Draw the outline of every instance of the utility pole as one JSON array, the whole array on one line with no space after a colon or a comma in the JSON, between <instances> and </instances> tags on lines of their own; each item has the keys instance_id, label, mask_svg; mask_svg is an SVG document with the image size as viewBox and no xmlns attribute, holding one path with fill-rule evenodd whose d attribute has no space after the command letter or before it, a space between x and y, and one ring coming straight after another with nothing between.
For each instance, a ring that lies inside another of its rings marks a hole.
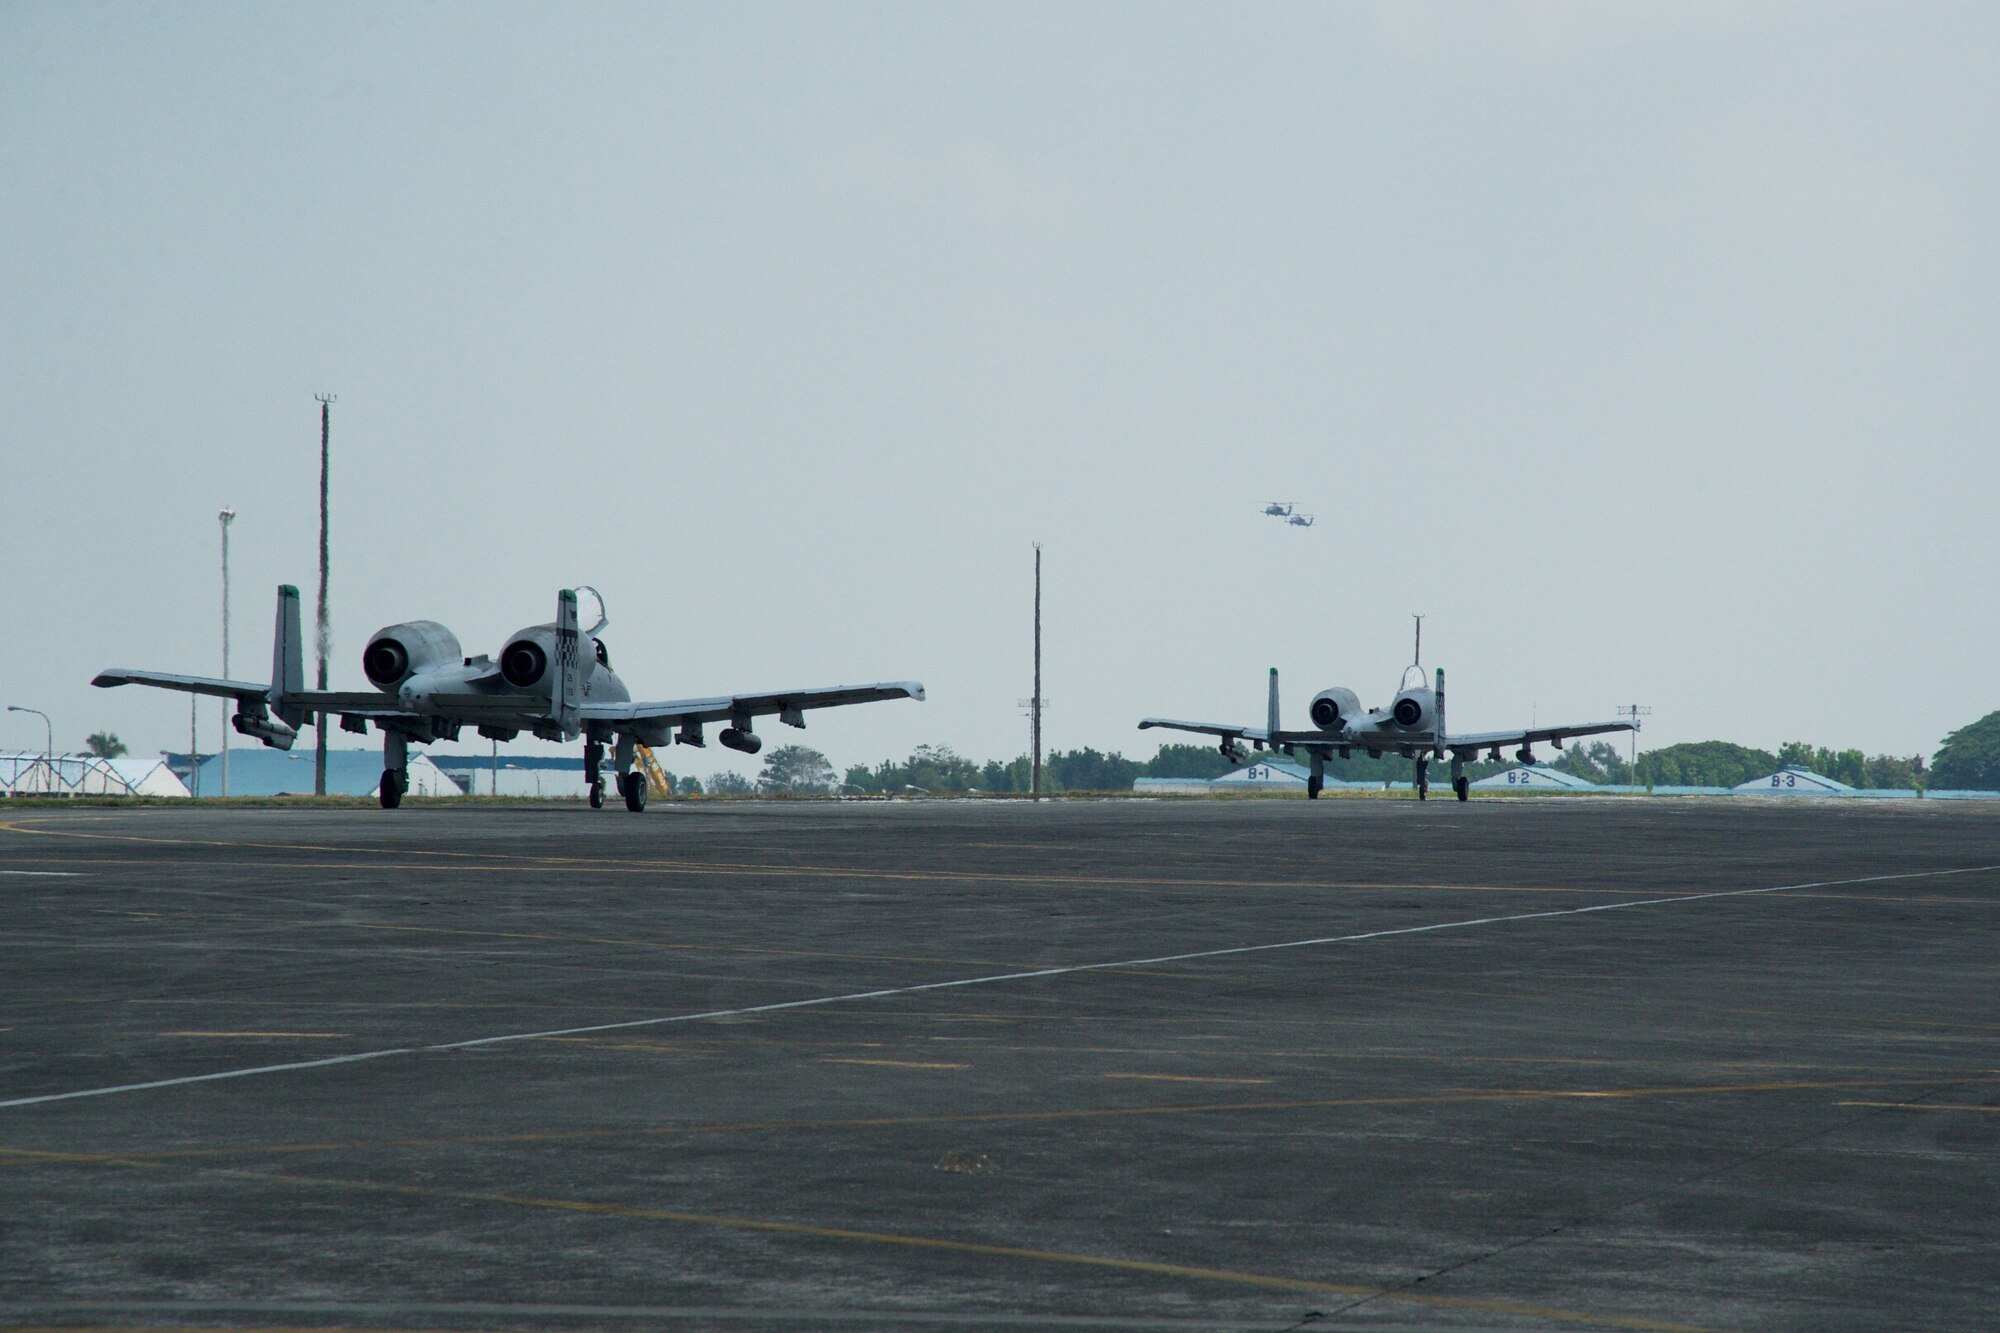
<instances>
[{"instance_id":1,"label":"utility pole","mask_svg":"<svg viewBox=\"0 0 2000 1333\"><path fill-rule=\"evenodd\" d=\"M1042 787L1042 735L1041 612L1041 543L1035 542L1034 638L1034 674L1031 707L1032 797L1039 801Z\"/></svg>"},{"instance_id":2,"label":"utility pole","mask_svg":"<svg viewBox=\"0 0 2000 1333\"><path fill-rule=\"evenodd\" d=\"M1630 749L1633 785L1641 785L1636 764L1636 746L1640 720L1653 712L1652 707L1634 704L1619 707L1615 711L1619 717L1630 719L1634 724L1631 734Z\"/></svg>"},{"instance_id":3,"label":"utility pole","mask_svg":"<svg viewBox=\"0 0 2000 1333\"><path fill-rule=\"evenodd\" d=\"M317 670L317 690L323 692L328 689L328 661L330 645L329 593L329 461L330 407L338 396L331 394L319 394L315 398L321 404L319 570L316 633ZM316 739L315 762L315 796L326 795L327 740L325 712L314 714Z\"/></svg>"},{"instance_id":4,"label":"utility pole","mask_svg":"<svg viewBox=\"0 0 2000 1333\"><path fill-rule=\"evenodd\" d=\"M190 695L190 740L189 763L189 785L191 798L199 798L199 787L198 737L197 714L198 696Z\"/></svg>"},{"instance_id":5,"label":"utility pole","mask_svg":"<svg viewBox=\"0 0 2000 1333\"><path fill-rule=\"evenodd\" d=\"M222 597L222 676L229 679L230 602L229 591L229 527L237 512L231 508L223 508L218 514L221 530ZM220 796L226 798L229 790L229 717L234 701L224 698L221 702L221 729Z\"/></svg>"}]
</instances>

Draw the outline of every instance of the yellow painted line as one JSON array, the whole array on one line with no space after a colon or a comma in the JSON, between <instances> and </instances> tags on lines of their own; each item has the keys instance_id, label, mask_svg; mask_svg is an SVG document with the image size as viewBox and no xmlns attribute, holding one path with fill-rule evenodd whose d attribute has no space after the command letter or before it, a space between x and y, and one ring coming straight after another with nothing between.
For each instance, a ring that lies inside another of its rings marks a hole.
<instances>
[{"instance_id":1,"label":"yellow painted line","mask_svg":"<svg viewBox=\"0 0 2000 1333\"><path fill-rule=\"evenodd\" d=\"M1102 1074L1102 1078L1116 1080L1163 1082L1223 1085L1264 1085L1275 1081L1268 1078L1234 1078L1121 1072Z\"/></svg>"},{"instance_id":2,"label":"yellow painted line","mask_svg":"<svg viewBox=\"0 0 2000 1333\"><path fill-rule=\"evenodd\" d=\"M2000 1105L1972 1104L1887 1102L1864 1101L1840 1101L1835 1104L1840 1106L1932 1111L1975 1112L1993 1113L2000 1112Z\"/></svg>"},{"instance_id":3,"label":"yellow painted line","mask_svg":"<svg viewBox=\"0 0 2000 1333\"><path fill-rule=\"evenodd\" d=\"M1817 1081L1642 1087L1623 1089L1470 1089L1442 1093L1251 1101L1220 1101L1121 1106L816 1119L696 1123L579 1130L524 1131L498 1134L332 1141L110 1153L71 1153L0 1146L0 1165L147 1163L248 1156L351 1153L380 1150L570 1143L622 1139L674 1138L710 1134L786 1133L974 1125L1032 1124L1181 1115L1236 1114L1586 1099L1616 1096L1638 1099L1919 1086L1948 1087L2000 1082L2000 1068L1943 1078Z\"/></svg>"},{"instance_id":4,"label":"yellow painted line","mask_svg":"<svg viewBox=\"0 0 2000 1333\"><path fill-rule=\"evenodd\" d=\"M223 1168L195 1168L200 1174L292 1186L508 1206L628 1220L657 1222L1094 1269L1255 1288L1384 1300L1420 1306L1649 1333L1710 1333L1699 1326L1476 1298L1444 1296L1234 1270L892 1232L540 1196L456 1190L392 1182L313 1177ZM158 1171L158 1164L113 1157L106 1163Z\"/></svg>"},{"instance_id":5,"label":"yellow painted line","mask_svg":"<svg viewBox=\"0 0 2000 1333\"><path fill-rule=\"evenodd\" d=\"M829 1063L929 1070L964 1069L972 1067L967 1063L909 1061L881 1058L841 1057L822 1057L822 1063Z\"/></svg>"},{"instance_id":6,"label":"yellow painted line","mask_svg":"<svg viewBox=\"0 0 2000 1333\"><path fill-rule=\"evenodd\" d=\"M585 1037L550 1037L537 1039L544 1042L580 1045L599 1050L678 1054L719 1054L729 1049L727 1045L715 1040L699 1039L682 1042L616 1042Z\"/></svg>"},{"instance_id":7,"label":"yellow painted line","mask_svg":"<svg viewBox=\"0 0 2000 1333\"><path fill-rule=\"evenodd\" d=\"M157 1035L175 1038L290 1038L313 1039L344 1038L353 1034L341 1032L272 1031L227 1031L184 1030L163 1032Z\"/></svg>"}]
</instances>

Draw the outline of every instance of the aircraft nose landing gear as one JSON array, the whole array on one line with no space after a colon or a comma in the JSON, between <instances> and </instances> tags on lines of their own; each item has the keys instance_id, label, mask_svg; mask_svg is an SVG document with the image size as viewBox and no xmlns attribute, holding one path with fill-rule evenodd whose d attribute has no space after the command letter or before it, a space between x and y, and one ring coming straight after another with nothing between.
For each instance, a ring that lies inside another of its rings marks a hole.
<instances>
[{"instance_id":1,"label":"aircraft nose landing gear","mask_svg":"<svg viewBox=\"0 0 2000 1333\"><path fill-rule=\"evenodd\" d=\"M1414 762L1415 775L1414 783L1418 800L1427 800L1428 788L1428 760L1423 758L1417 758Z\"/></svg>"}]
</instances>

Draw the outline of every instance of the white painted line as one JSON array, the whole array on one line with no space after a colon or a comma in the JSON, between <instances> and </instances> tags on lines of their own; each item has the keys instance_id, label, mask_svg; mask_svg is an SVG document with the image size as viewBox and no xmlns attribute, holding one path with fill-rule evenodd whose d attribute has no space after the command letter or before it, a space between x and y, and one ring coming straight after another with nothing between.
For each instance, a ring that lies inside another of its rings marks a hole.
<instances>
[{"instance_id":1,"label":"white painted line","mask_svg":"<svg viewBox=\"0 0 2000 1333\"><path fill-rule=\"evenodd\" d=\"M82 877L82 872L54 872L10 870L0 870L0 875L22 877Z\"/></svg>"},{"instance_id":2,"label":"white painted line","mask_svg":"<svg viewBox=\"0 0 2000 1333\"><path fill-rule=\"evenodd\" d=\"M1112 971L1498 925L1720 899L1914 879L1935 878L2000 870L1998 864L1937 871L1900 873L1633 900L1577 907L1475 918L1343 935L1228 947L1133 959L1068 965L892 987L765 1004L395 1048L37 1096L0 1100L1 1109L348 1064L402 1055L448 1052L511 1043L722 1019L1100 971Z\"/></svg>"}]
</instances>

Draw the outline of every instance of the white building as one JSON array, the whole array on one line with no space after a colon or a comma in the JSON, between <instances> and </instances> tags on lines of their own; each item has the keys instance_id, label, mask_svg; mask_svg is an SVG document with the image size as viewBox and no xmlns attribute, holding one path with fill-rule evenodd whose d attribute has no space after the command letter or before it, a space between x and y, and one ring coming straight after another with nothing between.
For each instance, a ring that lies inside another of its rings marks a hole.
<instances>
[{"instance_id":1,"label":"white building","mask_svg":"<svg viewBox=\"0 0 2000 1333\"><path fill-rule=\"evenodd\" d=\"M1855 794L1855 789L1835 780L1798 766L1787 766L1774 773L1739 784L1732 789L1735 793L1788 796L1843 796Z\"/></svg>"},{"instance_id":2,"label":"white building","mask_svg":"<svg viewBox=\"0 0 2000 1333\"><path fill-rule=\"evenodd\" d=\"M1287 759L1261 758L1212 779L1182 778L1139 778L1134 781L1134 793L1208 795L1276 793L1306 790L1309 771L1306 766ZM1330 778L1324 783L1327 790L1346 788L1380 791L1383 785L1375 782L1346 782Z\"/></svg>"},{"instance_id":3,"label":"white building","mask_svg":"<svg viewBox=\"0 0 2000 1333\"><path fill-rule=\"evenodd\" d=\"M1524 766L1517 765L1499 773L1493 774L1471 784L1473 789L1526 790L1554 791L1599 790L1597 786L1580 777L1542 765Z\"/></svg>"}]
</instances>

